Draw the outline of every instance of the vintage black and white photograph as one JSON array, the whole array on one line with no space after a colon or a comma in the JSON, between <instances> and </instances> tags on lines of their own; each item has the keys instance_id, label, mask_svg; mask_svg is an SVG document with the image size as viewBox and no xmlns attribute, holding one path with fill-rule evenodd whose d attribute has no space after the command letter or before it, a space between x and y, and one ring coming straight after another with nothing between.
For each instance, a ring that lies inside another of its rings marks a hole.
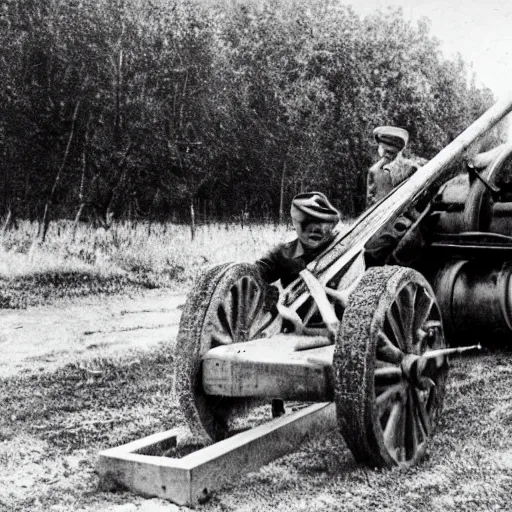
<instances>
[{"instance_id":1,"label":"vintage black and white photograph","mask_svg":"<svg viewBox=\"0 0 512 512\"><path fill-rule=\"evenodd\" d=\"M504 512L512 510L512 4L506 0L103 0L0 0L0 512L312 512Z\"/></svg>"}]
</instances>

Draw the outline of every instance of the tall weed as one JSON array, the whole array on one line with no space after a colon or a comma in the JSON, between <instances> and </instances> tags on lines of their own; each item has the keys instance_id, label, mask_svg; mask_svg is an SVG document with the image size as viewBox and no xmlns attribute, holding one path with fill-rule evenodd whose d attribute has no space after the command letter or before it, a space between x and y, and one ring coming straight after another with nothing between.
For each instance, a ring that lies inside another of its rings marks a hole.
<instances>
[{"instance_id":1,"label":"tall weed","mask_svg":"<svg viewBox=\"0 0 512 512\"><path fill-rule=\"evenodd\" d=\"M253 261L275 245L293 237L293 231L288 227L269 224L253 224L242 227L235 224L208 224L197 226L193 240L188 226L168 223L126 222L116 223L108 230L83 223L74 234L72 224L67 221L58 221L51 225L44 244L37 243L37 224L26 221L19 224L18 229L8 231L0 235L0 279L10 281L48 274L75 274L86 275L100 279L115 276L124 276L149 282L152 286L169 287L189 284L200 271L209 266L229 261Z\"/></svg>"}]
</instances>

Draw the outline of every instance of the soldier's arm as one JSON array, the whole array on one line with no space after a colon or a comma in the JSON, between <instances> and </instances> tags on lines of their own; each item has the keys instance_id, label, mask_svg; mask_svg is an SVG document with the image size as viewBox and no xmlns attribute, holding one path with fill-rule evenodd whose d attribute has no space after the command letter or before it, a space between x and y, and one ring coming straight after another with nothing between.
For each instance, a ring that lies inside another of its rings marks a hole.
<instances>
[{"instance_id":1,"label":"soldier's arm","mask_svg":"<svg viewBox=\"0 0 512 512\"><path fill-rule=\"evenodd\" d=\"M372 205L375 201L376 186L374 172L373 168L370 168L368 172L367 178L366 197L366 206L368 207Z\"/></svg>"},{"instance_id":2,"label":"soldier's arm","mask_svg":"<svg viewBox=\"0 0 512 512\"><path fill-rule=\"evenodd\" d=\"M423 164L419 164L414 160L406 158L401 158L391 163L388 167L392 185L394 188L414 174Z\"/></svg>"},{"instance_id":3,"label":"soldier's arm","mask_svg":"<svg viewBox=\"0 0 512 512\"><path fill-rule=\"evenodd\" d=\"M282 245L280 245L270 251L264 256L255 262L256 266L259 268L260 274L263 280L267 283L272 283L280 279L281 275L281 257Z\"/></svg>"}]
</instances>

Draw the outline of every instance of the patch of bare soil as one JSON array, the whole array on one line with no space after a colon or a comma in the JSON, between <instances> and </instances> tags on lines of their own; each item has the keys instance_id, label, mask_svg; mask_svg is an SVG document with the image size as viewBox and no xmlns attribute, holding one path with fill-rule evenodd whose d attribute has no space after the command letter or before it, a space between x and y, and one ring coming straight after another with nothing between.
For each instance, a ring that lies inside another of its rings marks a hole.
<instances>
[{"instance_id":1,"label":"patch of bare soil","mask_svg":"<svg viewBox=\"0 0 512 512\"><path fill-rule=\"evenodd\" d=\"M99 297L92 296L74 299L60 299L47 306L39 306L26 309L0 309L0 349L3 355L0 361L0 377L8 377L21 373L50 371L69 363L101 357L121 356L135 350L149 351L160 343L176 339L181 308L185 300L185 294L154 290L143 293L134 292L130 294Z\"/></svg>"},{"instance_id":2,"label":"patch of bare soil","mask_svg":"<svg viewBox=\"0 0 512 512\"><path fill-rule=\"evenodd\" d=\"M184 424L173 397L173 353L183 295L153 290L140 295L77 299L19 311L1 310L0 414L0 511L19 512L87 512L188 511L163 500L137 496L125 490L114 492L100 489L95 467L99 451ZM357 465L337 431L322 437L313 436L300 450L247 475L242 475L213 495L200 509L205 512L251 511L386 511L390 512L509 511L512 500L512 392L512 353L498 351L456 359L452 362L444 411L438 431L425 460L414 468L379 471Z\"/></svg>"}]
</instances>

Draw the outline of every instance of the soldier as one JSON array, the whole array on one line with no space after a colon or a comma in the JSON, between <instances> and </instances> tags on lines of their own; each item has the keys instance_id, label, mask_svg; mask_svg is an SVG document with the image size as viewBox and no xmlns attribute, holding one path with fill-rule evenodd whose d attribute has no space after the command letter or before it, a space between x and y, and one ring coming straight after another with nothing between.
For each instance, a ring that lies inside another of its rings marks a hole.
<instances>
[{"instance_id":1,"label":"soldier","mask_svg":"<svg viewBox=\"0 0 512 512\"><path fill-rule=\"evenodd\" d=\"M285 287L297 278L302 270L321 253L331 243L338 232L340 216L338 210L334 208L325 195L319 192L308 192L296 195L292 201L290 212L293 224L297 234L297 238L290 242L279 245L262 258L256 261L264 281L271 283L280 279L282 286ZM279 417L285 413L284 401L280 399L272 399L271 408L273 417Z\"/></svg>"},{"instance_id":2,"label":"soldier","mask_svg":"<svg viewBox=\"0 0 512 512\"><path fill-rule=\"evenodd\" d=\"M338 231L336 227L340 219L339 211L334 208L325 195L319 192L309 192L296 195L292 201L290 214L298 237L291 242L279 245L262 258L256 261L263 279L269 283L280 280L284 288L298 277L299 273L329 245Z\"/></svg>"},{"instance_id":3,"label":"soldier","mask_svg":"<svg viewBox=\"0 0 512 512\"><path fill-rule=\"evenodd\" d=\"M394 188L413 174L420 167L427 161L419 158L414 159L404 158L403 151L407 145L409 137L407 130L392 126L382 126L376 128L373 133L375 140L378 145L378 154L382 158L369 169L367 180L367 206L370 206L384 197Z\"/></svg>"}]
</instances>

